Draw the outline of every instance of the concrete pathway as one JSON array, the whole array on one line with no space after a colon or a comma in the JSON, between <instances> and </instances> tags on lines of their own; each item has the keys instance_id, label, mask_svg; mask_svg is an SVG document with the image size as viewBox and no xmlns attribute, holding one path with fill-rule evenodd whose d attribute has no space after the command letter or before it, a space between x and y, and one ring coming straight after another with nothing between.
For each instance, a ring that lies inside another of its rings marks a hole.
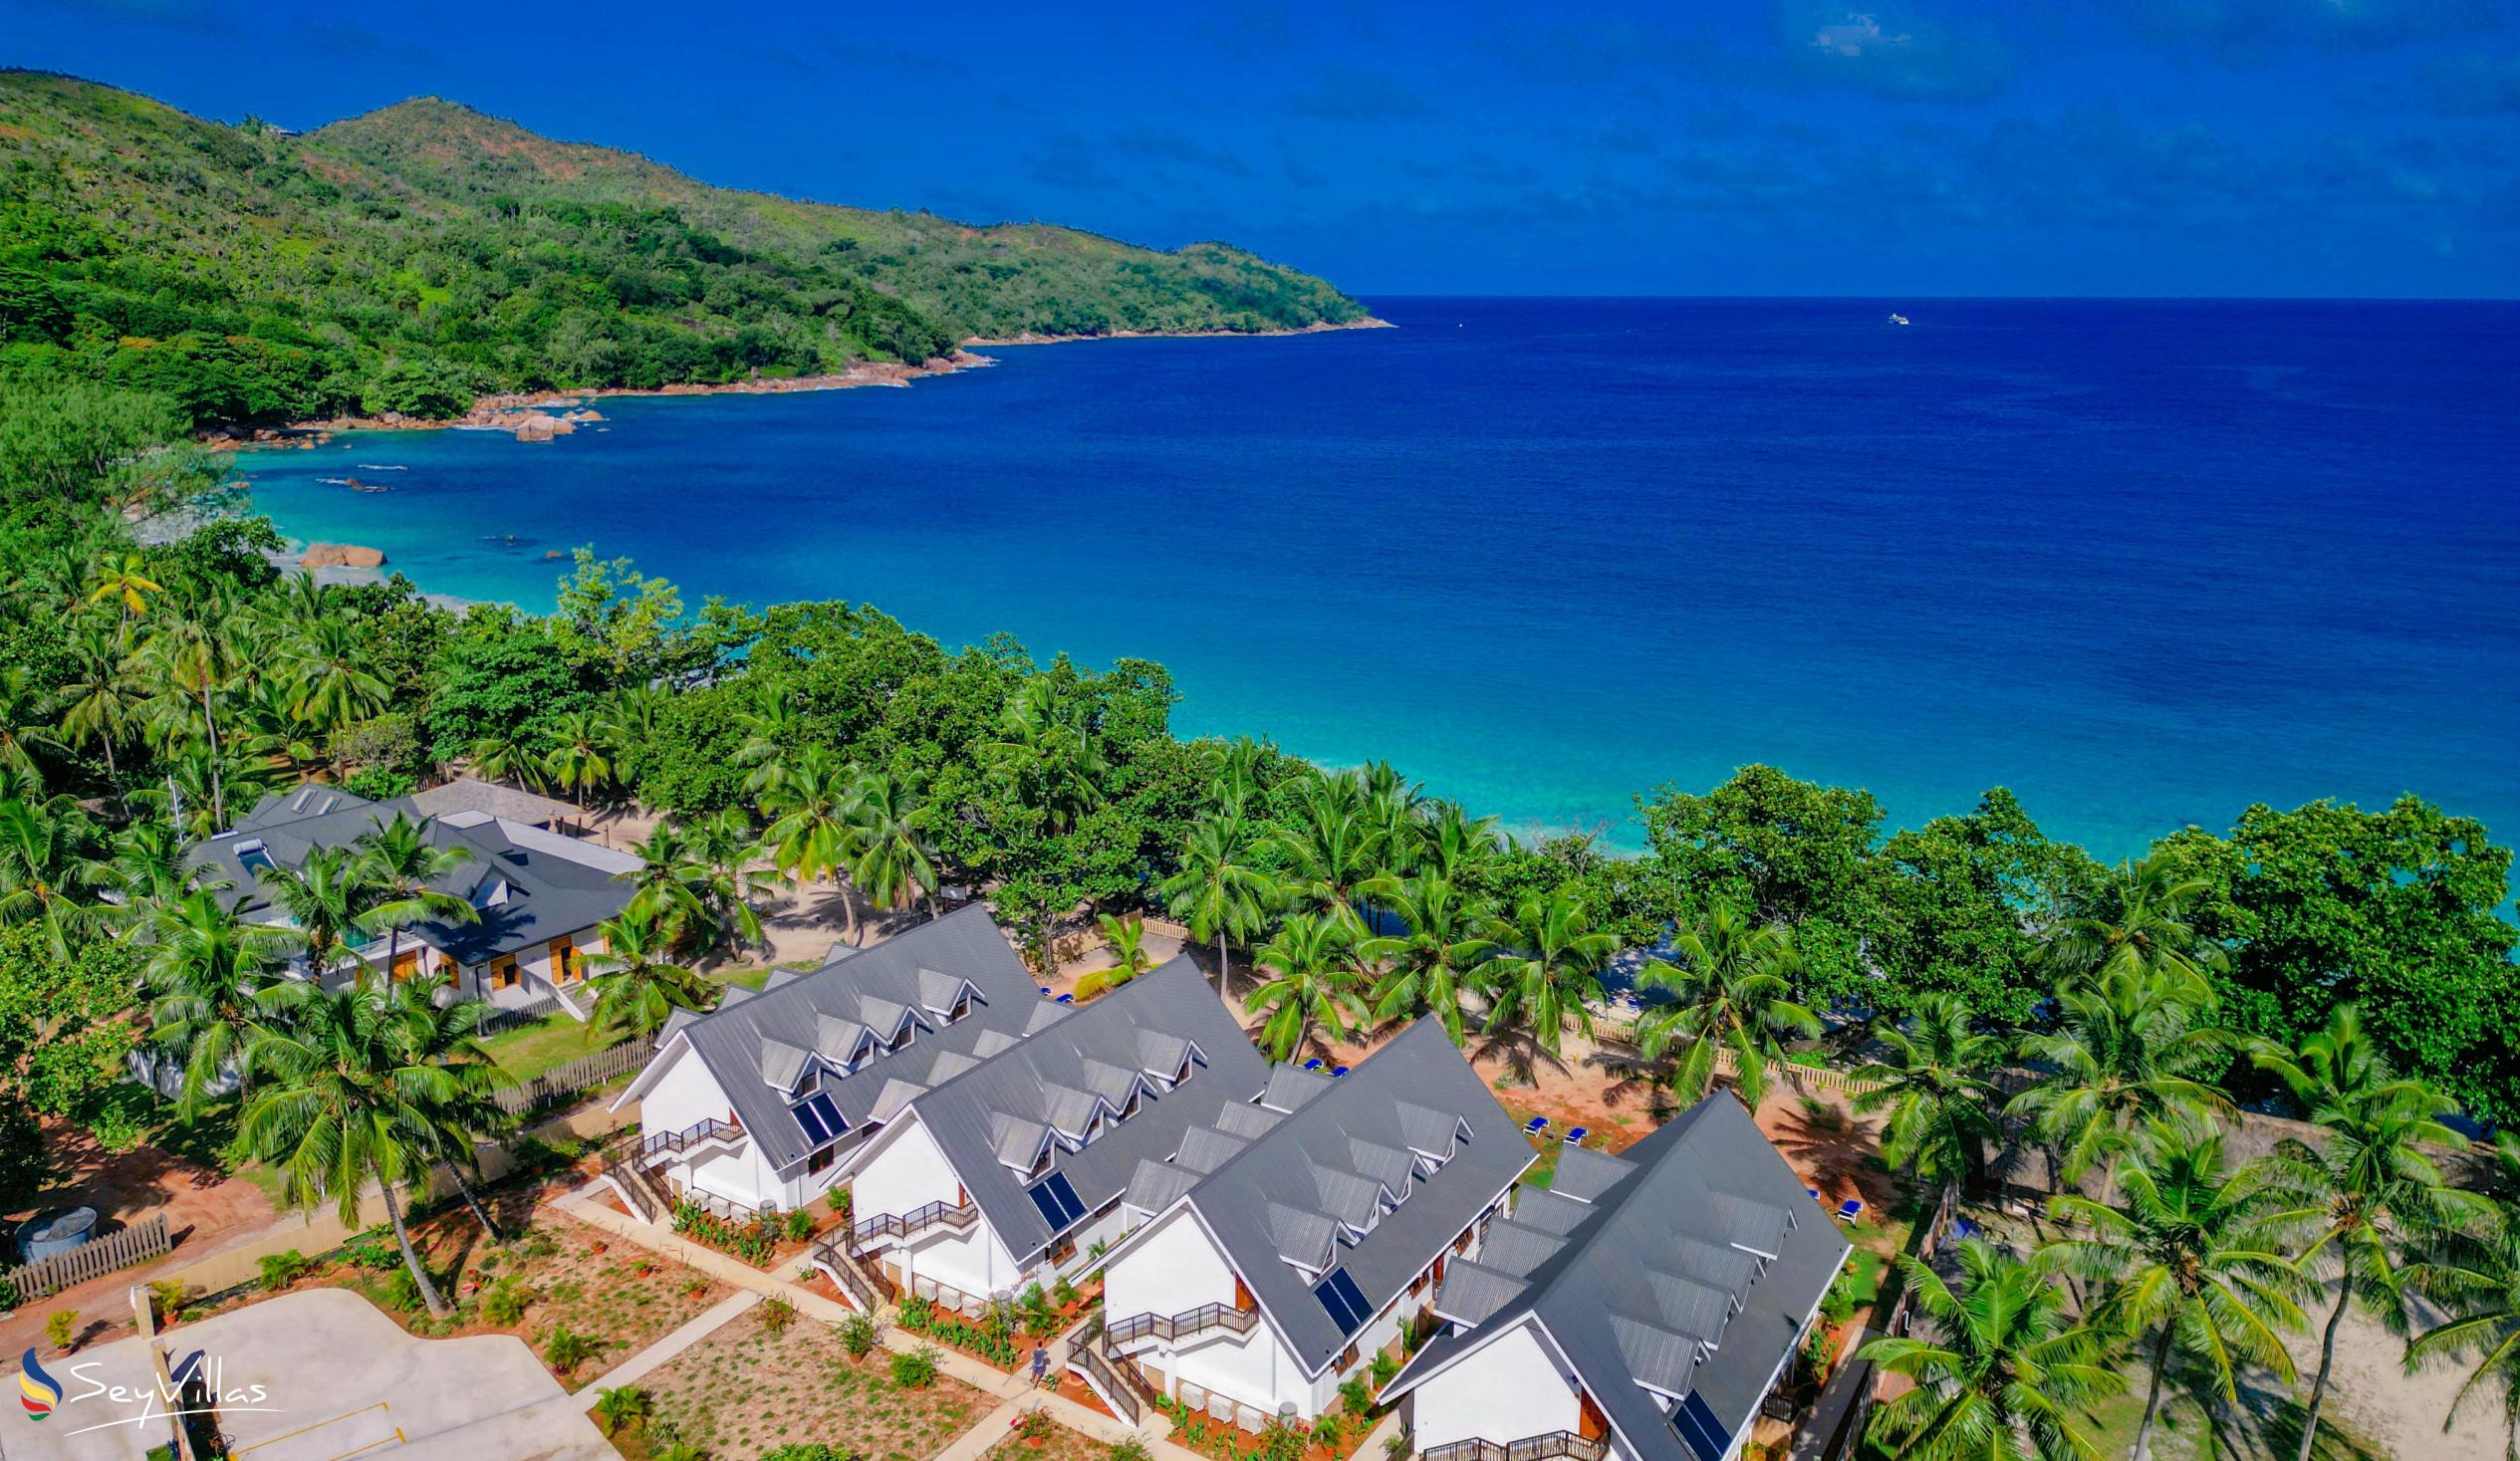
<instances>
[{"instance_id":1,"label":"concrete pathway","mask_svg":"<svg viewBox=\"0 0 2520 1461\"><path fill-rule=\"evenodd\" d=\"M591 1407L599 1400L601 1390L628 1385L656 1369L750 1308L762 1302L764 1295L752 1290L740 1290L642 1349L581 1389L575 1396L584 1406Z\"/></svg>"},{"instance_id":2,"label":"concrete pathway","mask_svg":"<svg viewBox=\"0 0 2520 1461\"><path fill-rule=\"evenodd\" d=\"M1009 1374L948 1346L933 1345L939 1371L1003 1401L932 1461L972 1461L1006 1436L1016 1413L1025 1408L1041 1408L1061 1425L1107 1444L1134 1438L1146 1444L1156 1461L1206 1461L1205 1457L1169 1441L1170 1422L1161 1412L1149 1409L1135 1426L1030 1382L1027 1373ZM599 1200L602 1183L588 1183L551 1203L572 1217L674 1258L722 1282L756 1296L783 1298L803 1317L836 1326L857 1311L801 1285L624 1214ZM892 1325L888 1313L878 1316L883 1345L898 1352L912 1351L927 1341ZM599 1385L616 1382L608 1375Z\"/></svg>"}]
</instances>

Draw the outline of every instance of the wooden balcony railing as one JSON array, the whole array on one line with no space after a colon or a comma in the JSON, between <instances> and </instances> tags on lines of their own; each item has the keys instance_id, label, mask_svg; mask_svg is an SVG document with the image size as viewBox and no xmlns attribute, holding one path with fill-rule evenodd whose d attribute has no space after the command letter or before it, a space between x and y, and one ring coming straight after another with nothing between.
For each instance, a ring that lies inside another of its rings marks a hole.
<instances>
[{"instance_id":1,"label":"wooden balcony railing","mask_svg":"<svg viewBox=\"0 0 2520 1461\"><path fill-rule=\"evenodd\" d=\"M859 1221L850 1231L853 1249L882 1237L903 1239L936 1226L960 1229L970 1227L977 1217L976 1205L969 1202L954 1203L938 1200L904 1214L884 1214Z\"/></svg>"},{"instance_id":2,"label":"wooden balcony railing","mask_svg":"<svg viewBox=\"0 0 2520 1461\"><path fill-rule=\"evenodd\" d=\"M1256 1311L1212 1303L1193 1310L1170 1316L1142 1313L1124 1320L1107 1324L1105 1332L1106 1342L1114 1347L1149 1337L1172 1341L1214 1329L1223 1329L1238 1334L1248 1333L1256 1323Z\"/></svg>"},{"instance_id":3,"label":"wooden balcony railing","mask_svg":"<svg viewBox=\"0 0 2520 1461\"><path fill-rule=\"evenodd\" d=\"M1129 1362L1109 1357L1090 1341L1079 1341L1070 1347L1068 1357L1072 1366L1078 1369L1097 1393L1132 1425L1138 1423L1144 1406L1151 1399L1151 1393Z\"/></svg>"},{"instance_id":4,"label":"wooden balcony railing","mask_svg":"<svg viewBox=\"0 0 2520 1461\"><path fill-rule=\"evenodd\" d=\"M1574 1461L1600 1461L1607 1451L1603 1441L1561 1430L1501 1444L1482 1438L1470 1438L1425 1450L1421 1461L1552 1461L1556 1458L1570 1458Z\"/></svg>"},{"instance_id":5,"label":"wooden balcony railing","mask_svg":"<svg viewBox=\"0 0 2520 1461\"><path fill-rule=\"evenodd\" d=\"M813 1247L815 1265L831 1276L836 1285L846 1292L862 1313L873 1316L881 1306L882 1299L868 1276L840 1244L826 1239Z\"/></svg>"}]
</instances>

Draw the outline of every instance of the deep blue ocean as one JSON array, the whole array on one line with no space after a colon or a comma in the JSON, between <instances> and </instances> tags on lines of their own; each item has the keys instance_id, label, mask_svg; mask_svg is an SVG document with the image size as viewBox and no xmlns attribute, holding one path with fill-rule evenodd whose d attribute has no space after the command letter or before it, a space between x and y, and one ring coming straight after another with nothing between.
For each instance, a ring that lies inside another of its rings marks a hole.
<instances>
[{"instance_id":1,"label":"deep blue ocean","mask_svg":"<svg viewBox=\"0 0 2520 1461\"><path fill-rule=\"evenodd\" d=\"M471 432L353 433L320 450L246 457L256 503L296 537L373 544L425 589L548 609L558 568L544 553L583 544L731 601L864 600L952 644L1011 629L1040 655L1158 658L1176 675L1181 731L1262 734L1325 764L1382 758L1517 828L1599 827L1633 847L1633 796L1664 782L1702 790L1748 761L1874 790L1899 825L1969 809L1984 787L2010 786L2046 828L2113 859L2189 821L2222 830L2247 804L2420 794L2520 838L2520 304L1919 301L1461 300L1371 300L1398 329L1273 339L1121 341L994 350L997 366L894 388L774 396L604 399L607 426L541 445ZM355 475L392 490L358 494L321 480Z\"/></svg>"}]
</instances>

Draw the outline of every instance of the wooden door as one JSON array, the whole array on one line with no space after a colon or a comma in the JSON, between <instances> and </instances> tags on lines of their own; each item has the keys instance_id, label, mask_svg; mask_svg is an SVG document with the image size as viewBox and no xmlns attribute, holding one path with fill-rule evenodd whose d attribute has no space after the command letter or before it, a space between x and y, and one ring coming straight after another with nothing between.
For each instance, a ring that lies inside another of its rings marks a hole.
<instances>
[{"instance_id":1,"label":"wooden door","mask_svg":"<svg viewBox=\"0 0 2520 1461\"><path fill-rule=\"evenodd\" d=\"M1591 1440L1598 1440L1606 1436L1608 1427L1605 1417L1588 1391L1579 1391L1580 1413L1579 1425L1581 1437Z\"/></svg>"},{"instance_id":2,"label":"wooden door","mask_svg":"<svg viewBox=\"0 0 2520 1461\"><path fill-rule=\"evenodd\" d=\"M565 984L575 981L580 973L578 952L568 937L552 939L549 945L549 957L551 976L556 984Z\"/></svg>"},{"instance_id":3,"label":"wooden door","mask_svg":"<svg viewBox=\"0 0 2520 1461\"><path fill-rule=\"evenodd\" d=\"M397 952L393 958L389 973L390 982L398 984L411 978L418 971L424 950L413 946Z\"/></svg>"}]
</instances>

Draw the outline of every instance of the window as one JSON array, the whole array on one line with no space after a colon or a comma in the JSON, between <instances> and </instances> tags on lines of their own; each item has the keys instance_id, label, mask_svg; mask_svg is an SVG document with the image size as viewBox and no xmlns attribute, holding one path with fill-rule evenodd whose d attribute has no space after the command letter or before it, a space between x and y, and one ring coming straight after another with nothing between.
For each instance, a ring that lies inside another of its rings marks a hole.
<instances>
[{"instance_id":1,"label":"window","mask_svg":"<svg viewBox=\"0 0 2520 1461\"><path fill-rule=\"evenodd\" d=\"M829 1142L849 1129L847 1121L837 1109L832 1096L826 1093L817 1093L791 1106L792 1113L810 1142L819 1145Z\"/></svg>"},{"instance_id":2,"label":"window","mask_svg":"<svg viewBox=\"0 0 2520 1461\"><path fill-rule=\"evenodd\" d=\"M515 988L519 982L519 967L517 958L511 955L498 958L491 967L491 978L495 988L506 989Z\"/></svg>"},{"instance_id":3,"label":"window","mask_svg":"<svg viewBox=\"0 0 2520 1461\"><path fill-rule=\"evenodd\" d=\"M818 1068L809 1065L800 1077L793 1095L800 1098L816 1094L820 1089L820 1077Z\"/></svg>"},{"instance_id":4,"label":"window","mask_svg":"<svg viewBox=\"0 0 2520 1461\"><path fill-rule=\"evenodd\" d=\"M836 1145L827 1145L816 1151L810 1156L806 1169L809 1174L818 1174L830 1168L836 1159Z\"/></svg>"},{"instance_id":5,"label":"window","mask_svg":"<svg viewBox=\"0 0 2520 1461\"><path fill-rule=\"evenodd\" d=\"M1064 1230L1085 1215L1085 1207L1066 1174L1055 1172L1028 1190L1028 1194L1054 1232Z\"/></svg>"},{"instance_id":6,"label":"window","mask_svg":"<svg viewBox=\"0 0 2520 1461\"><path fill-rule=\"evenodd\" d=\"M1358 1285L1344 1267L1334 1270L1314 1289L1314 1293L1343 1335L1355 1331L1371 1316L1372 1310Z\"/></svg>"}]
</instances>

